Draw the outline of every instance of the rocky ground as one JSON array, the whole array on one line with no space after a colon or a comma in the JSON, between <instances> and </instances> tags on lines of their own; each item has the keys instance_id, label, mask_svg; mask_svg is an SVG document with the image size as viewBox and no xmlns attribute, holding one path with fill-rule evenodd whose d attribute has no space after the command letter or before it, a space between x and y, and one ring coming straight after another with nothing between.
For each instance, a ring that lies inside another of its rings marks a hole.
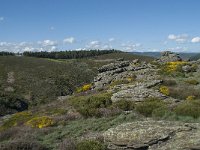
<instances>
[{"instance_id":1,"label":"rocky ground","mask_svg":"<svg viewBox=\"0 0 200 150\"><path fill-rule=\"evenodd\" d=\"M147 121L141 121L123 124L116 127L110 129L103 134L105 142L109 144L108 148L114 150L121 149L154 150L168 150L175 149L179 150L186 149L195 150L200 149L200 124L185 123L165 121L154 121L150 119L145 120ZM98 76L94 79L94 89L100 90L106 88L108 92L113 92L111 99L114 102L121 100L133 101L138 103L142 102L148 98L155 97L169 102L175 104L181 100L176 99L166 95L160 92L156 87L163 82L159 73L160 68L156 67L159 65L154 65L151 63L139 62L139 60L129 61L124 61L122 58L113 63L103 66L98 70L99 72ZM177 54L170 52L163 52L161 58L155 61L155 63L160 64L172 62L183 61ZM182 66L182 70L187 73L191 72L192 68L191 66L195 64L197 66L197 75L199 67L200 69L199 61L187 62L187 64ZM124 82L128 80L130 82Z\"/></svg>"}]
</instances>

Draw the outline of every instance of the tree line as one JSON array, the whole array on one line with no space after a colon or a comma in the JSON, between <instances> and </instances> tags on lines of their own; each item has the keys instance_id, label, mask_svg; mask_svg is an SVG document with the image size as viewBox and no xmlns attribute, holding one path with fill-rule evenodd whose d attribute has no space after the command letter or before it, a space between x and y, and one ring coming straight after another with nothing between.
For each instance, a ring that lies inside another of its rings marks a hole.
<instances>
[{"instance_id":1,"label":"tree line","mask_svg":"<svg viewBox=\"0 0 200 150\"><path fill-rule=\"evenodd\" d=\"M25 52L24 51L23 56L34 57L44 58L59 59L71 59L84 58L97 56L105 54L116 53L120 52L120 51L112 49L113 50L88 50L72 51L66 51L52 52L48 52L44 51L40 52Z\"/></svg>"},{"instance_id":2,"label":"tree line","mask_svg":"<svg viewBox=\"0 0 200 150\"><path fill-rule=\"evenodd\" d=\"M1 53L0 51L0 56L14 56L16 54L12 52L8 52L2 51Z\"/></svg>"}]
</instances>

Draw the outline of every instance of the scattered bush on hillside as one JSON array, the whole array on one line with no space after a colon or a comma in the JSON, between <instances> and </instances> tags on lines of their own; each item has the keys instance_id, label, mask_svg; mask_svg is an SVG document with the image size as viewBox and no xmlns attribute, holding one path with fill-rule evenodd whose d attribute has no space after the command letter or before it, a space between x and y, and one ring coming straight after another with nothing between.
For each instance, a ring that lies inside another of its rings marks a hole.
<instances>
[{"instance_id":1,"label":"scattered bush on hillside","mask_svg":"<svg viewBox=\"0 0 200 150\"><path fill-rule=\"evenodd\" d=\"M167 86L173 86L177 85L176 80L170 79L164 79L162 85Z\"/></svg>"},{"instance_id":2,"label":"scattered bush on hillside","mask_svg":"<svg viewBox=\"0 0 200 150\"><path fill-rule=\"evenodd\" d=\"M0 146L1 150L49 150L46 147L35 141L30 140L26 139L22 140L13 140L6 143L1 143Z\"/></svg>"},{"instance_id":3,"label":"scattered bush on hillside","mask_svg":"<svg viewBox=\"0 0 200 150\"><path fill-rule=\"evenodd\" d=\"M10 128L14 126L18 126L19 125L24 124L24 122L25 122L31 118L32 118L32 114L29 112L19 112L21 113L16 113L13 115L8 120L4 122L2 126L1 125L0 130L4 130Z\"/></svg>"},{"instance_id":4,"label":"scattered bush on hillside","mask_svg":"<svg viewBox=\"0 0 200 150\"><path fill-rule=\"evenodd\" d=\"M180 69L183 65L187 64L187 62L181 61L178 61L174 62L167 62L165 68L166 66L165 71L171 73L169 72L182 71L182 68L180 71Z\"/></svg>"},{"instance_id":5,"label":"scattered bush on hillside","mask_svg":"<svg viewBox=\"0 0 200 150\"><path fill-rule=\"evenodd\" d=\"M116 80L111 83L110 86L113 87L117 85L123 84L127 84L131 81L124 79L122 80Z\"/></svg>"},{"instance_id":6,"label":"scattered bush on hillside","mask_svg":"<svg viewBox=\"0 0 200 150\"><path fill-rule=\"evenodd\" d=\"M171 93L169 93L169 88L166 86L161 86L159 90L160 90L161 93L167 96Z\"/></svg>"},{"instance_id":7,"label":"scattered bush on hillside","mask_svg":"<svg viewBox=\"0 0 200 150\"><path fill-rule=\"evenodd\" d=\"M164 64L159 66L160 69L162 69L158 72L161 74L165 75L178 76L182 76L184 77L185 75L182 69L182 66L187 64L187 62L181 61L178 61L174 62L168 62Z\"/></svg>"},{"instance_id":8,"label":"scattered bush on hillside","mask_svg":"<svg viewBox=\"0 0 200 150\"><path fill-rule=\"evenodd\" d=\"M98 109L101 108L105 108L111 105L112 103L111 99L111 95L108 93L99 93L101 94L97 94L90 96L86 96L76 97L69 100L73 106L77 109L78 112L82 114L82 115L86 117L98 116L101 114L98 114Z\"/></svg>"},{"instance_id":9,"label":"scattered bush on hillside","mask_svg":"<svg viewBox=\"0 0 200 150\"><path fill-rule=\"evenodd\" d=\"M91 89L92 85L93 84L86 84L81 87L77 88L76 92L77 90L77 94L78 93L87 91Z\"/></svg>"},{"instance_id":10,"label":"scattered bush on hillside","mask_svg":"<svg viewBox=\"0 0 200 150\"><path fill-rule=\"evenodd\" d=\"M164 107L160 107L154 110L153 109L152 116L152 117L160 119L158 118L160 118L164 119L174 114L173 113L173 112L169 110L170 109L166 106L162 106Z\"/></svg>"},{"instance_id":11,"label":"scattered bush on hillside","mask_svg":"<svg viewBox=\"0 0 200 150\"><path fill-rule=\"evenodd\" d=\"M200 117L200 108L199 110L200 106L200 101L198 100L194 100L192 101L185 101L178 105L175 109L176 110L174 110L177 115L184 116L190 116L194 118L196 118Z\"/></svg>"},{"instance_id":12,"label":"scattered bush on hillside","mask_svg":"<svg viewBox=\"0 0 200 150\"><path fill-rule=\"evenodd\" d=\"M196 99L195 98L195 96L189 96L185 99L189 101Z\"/></svg>"},{"instance_id":13,"label":"scattered bush on hillside","mask_svg":"<svg viewBox=\"0 0 200 150\"><path fill-rule=\"evenodd\" d=\"M45 116L41 116L43 117L37 117L33 118L30 120L26 122L26 126L27 125L34 128L43 128L51 126L54 124L54 120L52 118Z\"/></svg>"},{"instance_id":14,"label":"scattered bush on hillside","mask_svg":"<svg viewBox=\"0 0 200 150\"><path fill-rule=\"evenodd\" d=\"M98 141L90 140L83 140L85 141L81 141L81 142L77 144L77 150L105 150L105 146L99 142Z\"/></svg>"},{"instance_id":15,"label":"scattered bush on hillside","mask_svg":"<svg viewBox=\"0 0 200 150\"><path fill-rule=\"evenodd\" d=\"M199 83L197 80L193 79L189 80L186 80L185 82L192 85L198 85Z\"/></svg>"},{"instance_id":16,"label":"scattered bush on hillside","mask_svg":"<svg viewBox=\"0 0 200 150\"><path fill-rule=\"evenodd\" d=\"M166 104L161 100L154 98L150 98L152 99L148 99L140 103L135 106L137 112L138 112L143 115L147 117L151 117L154 110L159 109L157 108L162 108L166 107Z\"/></svg>"},{"instance_id":17,"label":"scattered bush on hillside","mask_svg":"<svg viewBox=\"0 0 200 150\"><path fill-rule=\"evenodd\" d=\"M196 99L200 99L200 94L199 90L194 88L194 87L189 86L186 86L182 87L171 87L169 88L169 92L170 94L168 95L174 98L183 100L187 99L187 97L192 95L193 97L194 95Z\"/></svg>"},{"instance_id":18,"label":"scattered bush on hillside","mask_svg":"<svg viewBox=\"0 0 200 150\"><path fill-rule=\"evenodd\" d=\"M118 108L124 111L126 111L133 110L135 106L135 104L133 102L125 100L120 100L118 101L113 103L112 106L116 108Z\"/></svg>"}]
</instances>

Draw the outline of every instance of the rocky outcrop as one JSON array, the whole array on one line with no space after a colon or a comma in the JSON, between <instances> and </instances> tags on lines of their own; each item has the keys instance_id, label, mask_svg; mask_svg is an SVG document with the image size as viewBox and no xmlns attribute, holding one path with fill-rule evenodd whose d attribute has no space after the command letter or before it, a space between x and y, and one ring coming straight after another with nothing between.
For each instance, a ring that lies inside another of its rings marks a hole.
<instances>
[{"instance_id":1,"label":"rocky outcrop","mask_svg":"<svg viewBox=\"0 0 200 150\"><path fill-rule=\"evenodd\" d=\"M161 53L161 57L157 60L159 63L164 63L169 62L182 61L182 58L176 53L174 53L169 51L165 51Z\"/></svg>"},{"instance_id":2,"label":"rocky outcrop","mask_svg":"<svg viewBox=\"0 0 200 150\"><path fill-rule=\"evenodd\" d=\"M114 93L111 98L112 101L115 102L121 100L125 100L137 102L140 102L148 98L156 98L163 99L167 97L161 93L157 90L155 90L149 87L155 86L163 81L159 80L152 80L154 81L140 83L140 82L133 85L125 85L123 86L121 85L119 92ZM120 86L119 84L118 88Z\"/></svg>"},{"instance_id":3,"label":"rocky outcrop","mask_svg":"<svg viewBox=\"0 0 200 150\"><path fill-rule=\"evenodd\" d=\"M200 147L199 145L200 141L200 128L199 124L186 124L177 122L163 121L158 121L148 120L146 121L140 121L129 123L123 124L116 127L108 130L103 134L105 143L108 143L108 149L113 150L125 149L142 150L167 150L171 149L176 150L183 150L199 149Z\"/></svg>"},{"instance_id":4,"label":"rocky outcrop","mask_svg":"<svg viewBox=\"0 0 200 150\"><path fill-rule=\"evenodd\" d=\"M159 92L159 91L152 88L161 83L160 76L157 74L158 70L155 66L149 63L144 62L140 63L137 59L132 61L117 61L113 63L100 67L98 76L94 79L94 89L100 89L105 87L108 86L108 91L113 93L111 100L114 102L121 100L126 100L130 101L139 102L144 100L148 98L154 97L162 99L166 98L167 97ZM134 77L134 82L132 82L124 84L123 83L113 86L109 86L111 84L116 81L125 80L130 77Z\"/></svg>"}]
</instances>

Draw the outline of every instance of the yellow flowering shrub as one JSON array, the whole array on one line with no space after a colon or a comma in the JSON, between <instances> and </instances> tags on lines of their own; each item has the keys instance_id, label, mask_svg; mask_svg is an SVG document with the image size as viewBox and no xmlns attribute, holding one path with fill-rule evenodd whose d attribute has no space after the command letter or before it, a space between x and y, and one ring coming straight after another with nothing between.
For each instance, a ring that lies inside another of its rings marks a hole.
<instances>
[{"instance_id":1,"label":"yellow flowering shrub","mask_svg":"<svg viewBox=\"0 0 200 150\"><path fill-rule=\"evenodd\" d=\"M161 86L159 90L160 90L161 93L168 96L169 94L169 88L166 86Z\"/></svg>"},{"instance_id":2,"label":"yellow flowering shrub","mask_svg":"<svg viewBox=\"0 0 200 150\"><path fill-rule=\"evenodd\" d=\"M132 77L128 77L127 80L129 82L131 82L135 80L136 79Z\"/></svg>"},{"instance_id":3,"label":"yellow flowering shrub","mask_svg":"<svg viewBox=\"0 0 200 150\"><path fill-rule=\"evenodd\" d=\"M30 112L26 111L22 112L19 112L12 115L12 117L5 121L0 128L0 130L8 129L8 128L22 124L28 120L32 117L32 114Z\"/></svg>"},{"instance_id":4,"label":"yellow flowering shrub","mask_svg":"<svg viewBox=\"0 0 200 150\"><path fill-rule=\"evenodd\" d=\"M170 62L166 63L165 67L165 71L171 73L169 72L173 72L177 71L177 70L179 66L187 64L187 62L181 61L176 61L174 62Z\"/></svg>"},{"instance_id":5,"label":"yellow flowering shrub","mask_svg":"<svg viewBox=\"0 0 200 150\"><path fill-rule=\"evenodd\" d=\"M46 127L51 126L55 123L54 122L52 118L45 116L41 116L43 117L36 117L26 122L26 125L30 126L34 128L42 128Z\"/></svg>"},{"instance_id":6,"label":"yellow flowering shrub","mask_svg":"<svg viewBox=\"0 0 200 150\"><path fill-rule=\"evenodd\" d=\"M92 85L93 84L86 84L81 87L77 88L77 91L78 93L87 91L91 89Z\"/></svg>"},{"instance_id":7,"label":"yellow flowering shrub","mask_svg":"<svg viewBox=\"0 0 200 150\"><path fill-rule=\"evenodd\" d=\"M195 98L195 96L191 96L193 95L189 96L185 99L189 101L196 99Z\"/></svg>"}]
</instances>

